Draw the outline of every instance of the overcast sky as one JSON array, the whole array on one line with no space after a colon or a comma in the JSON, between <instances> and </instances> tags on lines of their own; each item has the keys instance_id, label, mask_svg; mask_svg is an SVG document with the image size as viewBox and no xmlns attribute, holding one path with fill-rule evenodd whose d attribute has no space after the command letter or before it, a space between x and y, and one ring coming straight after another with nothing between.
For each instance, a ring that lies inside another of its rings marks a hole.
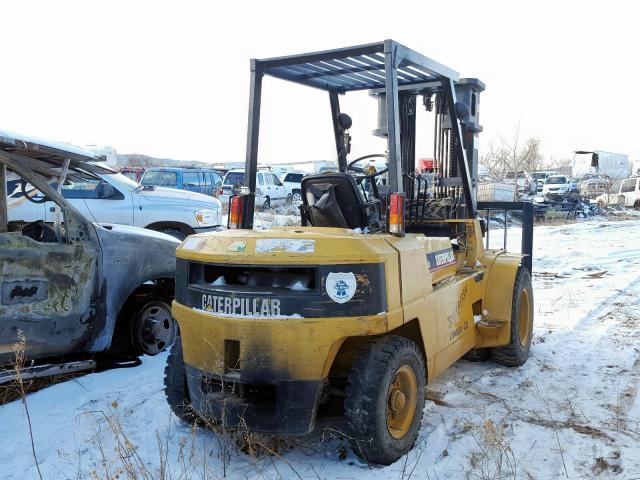
<instances>
[{"instance_id":1,"label":"overcast sky","mask_svg":"<svg viewBox=\"0 0 640 480\"><path fill-rule=\"evenodd\" d=\"M634 90L640 75L638 19L640 7L628 1L552 1L456 2L404 1L240 2L44 1L3 1L0 40L2 54L0 128L77 144L111 145L121 153L144 153L155 156L216 162L244 161L248 102L249 59L283 55L374 42L390 37L460 72L462 77L478 77L488 85L481 98L481 145L512 139L514 127L520 120L522 138L540 137L545 157L566 158L576 149L599 149L629 154L631 160L640 159L640 144L637 140L640 93ZM264 81L260 160L274 163L335 157L326 93L276 80ZM354 118L354 153L383 152L385 144L367 135L375 125L375 103L364 94L346 100L344 107ZM431 157L429 149L420 143L417 156Z\"/></svg>"}]
</instances>

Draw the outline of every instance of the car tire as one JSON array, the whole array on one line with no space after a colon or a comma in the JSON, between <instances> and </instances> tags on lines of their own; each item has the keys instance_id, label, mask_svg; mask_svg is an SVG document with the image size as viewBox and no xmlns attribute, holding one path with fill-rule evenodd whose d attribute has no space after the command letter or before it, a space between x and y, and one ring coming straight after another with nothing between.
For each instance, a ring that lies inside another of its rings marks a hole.
<instances>
[{"instance_id":1,"label":"car tire","mask_svg":"<svg viewBox=\"0 0 640 480\"><path fill-rule=\"evenodd\" d=\"M192 407L188 387L182 352L182 345L179 338L171 348L164 371L164 390L166 398L172 412L181 420L191 425L197 423L198 417Z\"/></svg>"},{"instance_id":2,"label":"car tire","mask_svg":"<svg viewBox=\"0 0 640 480\"><path fill-rule=\"evenodd\" d=\"M414 445L417 438L423 413L425 398L426 368L422 354L418 346L407 338L391 335L377 339L366 346L355 361L348 375L344 405L346 423L352 449L354 453L369 463L389 465L407 453Z\"/></svg>"},{"instance_id":3,"label":"car tire","mask_svg":"<svg viewBox=\"0 0 640 480\"><path fill-rule=\"evenodd\" d=\"M301 192L297 191L292 193L292 199L293 203L301 203L302 201L302 199Z\"/></svg>"},{"instance_id":4,"label":"car tire","mask_svg":"<svg viewBox=\"0 0 640 480\"><path fill-rule=\"evenodd\" d=\"M188 234L176 228L165 228L160 230L160 232L167 234L176 238L181 241L187 238Z\"/></svg>"},{"instance_id":5,"label":"car tire","mask_svg":"<svg viewBox=\"0 0 640 480\"><path fill-rule=\"evenodd\" d=\"M534 310L532 285L529 273L526 269L521 267L517 270L512 300L511 321L511 330L510 341L508 345L501 347L493 348L491 353L494 361L505 366L515 367L523 365L527 360L529 356L533 333Z\"/></svg>"},{"instance_id":6,"label":"car tire","mask_svg":"<svg viewBox=\"0 0 640 480\"><path fill-rule=\"evenodd\" d=\"M262 205L262 209L266 210L270 208L271 207L270 198L267 196L264 201Z\"/></svg>"},{"instance_id":7,"label":"car tire","mask_svg":"<svg viewBox=\"0 0 640 480\"><path fill-rule=\"evenodd\" d=\"M636 210L640 210L640 200L637 200L634 204L634 209Z\"/></svg>"}]
</instances>

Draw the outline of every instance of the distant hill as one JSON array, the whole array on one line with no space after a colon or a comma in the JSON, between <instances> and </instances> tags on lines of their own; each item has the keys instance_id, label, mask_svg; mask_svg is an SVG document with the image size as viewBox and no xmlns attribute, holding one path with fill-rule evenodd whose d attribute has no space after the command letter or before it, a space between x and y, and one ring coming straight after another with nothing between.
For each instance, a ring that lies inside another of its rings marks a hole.
<instances>
[{"instance_id":1,"label":"distant hill","mask_svg":"<svg viewBox=\"0 0 640 480\"><path fill-rule=\"evenodd\" d=\"M212 166L205 162L164 158L157 158L142 154L117 154L117 161L119 166L140 167L146 168L153 167L170 166L187 167Z\"/></svg>"}]
</instances>

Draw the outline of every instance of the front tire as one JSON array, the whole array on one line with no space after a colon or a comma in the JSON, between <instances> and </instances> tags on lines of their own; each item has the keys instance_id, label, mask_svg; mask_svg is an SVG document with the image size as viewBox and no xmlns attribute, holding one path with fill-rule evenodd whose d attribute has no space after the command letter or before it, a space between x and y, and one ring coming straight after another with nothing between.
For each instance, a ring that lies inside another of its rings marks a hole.
<instances>
[{"instance_id":1,"label":"front tire","mask_svg":"<svg viewBox=\"0 0 640 480\"><path fill-rule=\"evenodd\" d=\"M494 348L492 351L492 357L494 361L503 365L513 367L520 366L525 363L529 356L533 332L534 309L531 279L528 271L520 266L516 275L516 281L514 287L512 302L510 343L503 347Z\"/></svg>"},{"instance_id":2,"label":"front tire","mask_svg":"<svg viewBox=\"0 0 640 480\"><path fill-rule=\"evenodd\" d=\"M421 352L415 343L403 337L397 336L387 336L378 339L366 346L354 363L348 376L345 399L345 415L350 442L354 452L369 463L389 465L408 452L416 442L424 409L426 375L425 364Z\"/></svg>"}]
</instances>

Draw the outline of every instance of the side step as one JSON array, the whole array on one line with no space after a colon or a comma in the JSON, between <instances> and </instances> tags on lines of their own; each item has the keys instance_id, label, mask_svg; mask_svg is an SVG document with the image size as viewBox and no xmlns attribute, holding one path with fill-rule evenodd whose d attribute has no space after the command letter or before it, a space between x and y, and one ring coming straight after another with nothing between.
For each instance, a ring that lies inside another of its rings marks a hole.
<instances>
[{"instance_id":1,"label":"side step","mask_svg":"<svg viewBox=\"0 0 640 480\"><path fill-rule=\"evenodd\" d=\"M95 369L97 365L96 360L82 360L58 364L50 364L36 365L21 369L19 373L23 380L68 374L82 371ZM0 385L14 381L18 378L18 373L14 370L2 370L0 373Z\"/></svg>"},{"instance_id":2,"label":"side step","mask_svg":"<svg viewBox=\"0 0 640 480\"><path fill-rule=\"evenodd\" d=\"M503 320L491 320L487 319L483 316L481 320L476 323L476 327L478 331L482 336L491 337L496 337L500 331L501 327L505 326L508 323Z\"/></svg>"}]
</instances>

